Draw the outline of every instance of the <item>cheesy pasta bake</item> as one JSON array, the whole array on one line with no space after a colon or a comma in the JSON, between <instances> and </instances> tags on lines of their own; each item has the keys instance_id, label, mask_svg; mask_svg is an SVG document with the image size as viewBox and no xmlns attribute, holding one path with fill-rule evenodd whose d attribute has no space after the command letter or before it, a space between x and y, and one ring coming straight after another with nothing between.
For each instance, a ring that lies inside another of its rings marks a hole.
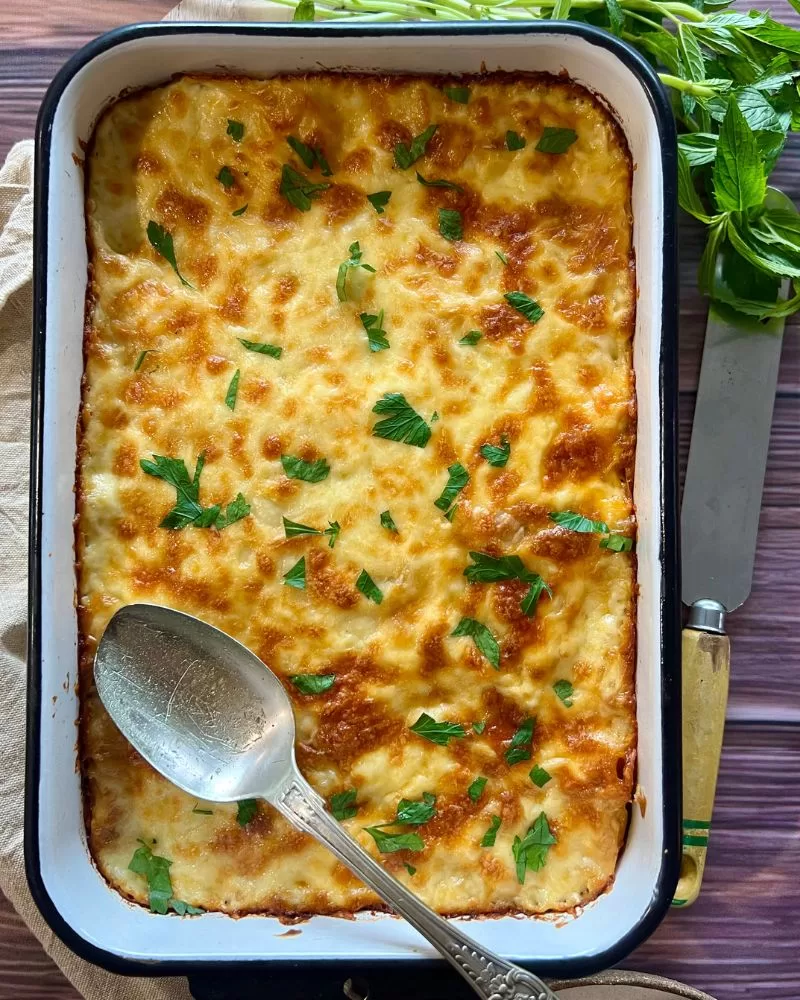
<instances>
[{"instance_id":1,"label":"cheesy pasta bake","mask_svg":"<svg viewBox=\"0 0 800 1000\"><path fill-rule=\"evenodd\" d=\"M295 707L298 765L351 834L435 910L452 915L568 912L608 888L625 838L635 770L635 522L632 497L636 405L631 352L635 310L630 157L619 127L596 98L567 79L518 73L449 78L321 73L263 79L191 76L121 98L102 115L86 153L89 281L77 494L82 769L90 850L100 871L118 892L161 913L259 912L287 919L380 907L377 898L327 852L261 802L200 803L170 785L133 751L104 712L92 683L92 655L110 617L121 605L148 601L195 614L245 643L282 679Z\"/></svg>"}]
</instances>

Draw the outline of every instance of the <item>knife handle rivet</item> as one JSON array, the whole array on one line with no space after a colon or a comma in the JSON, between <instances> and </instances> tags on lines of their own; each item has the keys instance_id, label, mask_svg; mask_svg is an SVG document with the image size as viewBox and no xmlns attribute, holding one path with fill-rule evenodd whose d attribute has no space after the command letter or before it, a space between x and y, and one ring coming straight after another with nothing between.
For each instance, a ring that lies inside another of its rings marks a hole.
<instances>
[{"instance_id":1,"label":"knife handle rivet","mask_svg":"<svg viewBox=\"0 0 800 1000\"><path fill-rule=\"evenodd\" d=\"M714 600L708 599L701 599L692 604L689 611L689 616L686 627L690 629L717 634L725 634L725 623L726 611L722 604Z\"/></svg>"}]
</instances>

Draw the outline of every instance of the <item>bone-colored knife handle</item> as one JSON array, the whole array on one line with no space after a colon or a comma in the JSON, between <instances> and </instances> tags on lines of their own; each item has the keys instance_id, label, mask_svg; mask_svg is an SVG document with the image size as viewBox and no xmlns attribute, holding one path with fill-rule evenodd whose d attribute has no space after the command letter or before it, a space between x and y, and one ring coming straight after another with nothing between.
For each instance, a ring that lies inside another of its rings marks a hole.
<instances>
[{"instance_id":1,"label":"bone-colored knife handle","mask_svg":"<svg viewBox=\"0 0 800 1000\"><path fill-rule=\"evenodd\" d=\"M682 633L683 763L683 828L681 873L672 906L688 907L695 901L700 891L705 866L724 730L730 671L730 642L726 635L685 628Z\"/></svg>"}]
</instances>

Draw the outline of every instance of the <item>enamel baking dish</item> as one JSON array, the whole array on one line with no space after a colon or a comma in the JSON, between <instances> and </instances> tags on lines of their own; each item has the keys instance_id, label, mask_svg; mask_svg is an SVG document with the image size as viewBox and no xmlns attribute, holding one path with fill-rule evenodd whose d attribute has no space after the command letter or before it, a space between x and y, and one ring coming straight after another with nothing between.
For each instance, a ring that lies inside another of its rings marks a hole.
<instances>
[{"instance_id":1,"label":"enamel baking dish","mask_svg":"<svg viewBox=\"0 0 800 1000\"><path fill-rule=\"evenodd\" d=\"M33 894L52 929L80 955L118 972L191 975L198 996L244 995L208 992L216 974L265 974L272 985L294 983L277 996L341 996L342 979L355 974L382 984L378 996L426 997L442 970L431 949L405 923L386 915L361 915L355 920L314 917L291 934L276 918L209 914L190 919L157 916L127 902L106 886L87 852L76 750L77 634L73 541L76 428L83 361L82 342L87 274L82 149L101 110L124 90L162 83L174 73L230 71L258 76L323 68L369 71L461 74L487 70L564 72L597 94L620 120L634 159L633 204L638 300L634 355L638 403L635 499L638 515L638 777L643 805L632 808L629 834L612 888L574 916L551 919L498 918L471 921L467 929L483 944L546 975L575 976L617 963L653 930L669 906L678 873L680 804L678 558L676 515L676 428L675 133L668 102L651 67L614 37L586 25L548 22L369 25L141 24L113 32L88 45L65 66L48 91L39 120L36 191L34 361L30 555L30 672L26 829L27 870ZM447 973L447 996L459 996L460 985Z\"/></svg>"}]
</instances>

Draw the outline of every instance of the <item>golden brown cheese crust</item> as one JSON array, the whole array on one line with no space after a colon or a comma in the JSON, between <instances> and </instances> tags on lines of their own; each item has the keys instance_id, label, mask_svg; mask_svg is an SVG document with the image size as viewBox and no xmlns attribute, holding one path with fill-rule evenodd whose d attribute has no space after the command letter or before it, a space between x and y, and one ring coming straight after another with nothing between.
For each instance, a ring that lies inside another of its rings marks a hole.
<instances>
[{"instance_id":1,"label":"golden brown cheese crust","mask_svg":"<svg viewBox=\"0 0 800 1000\"><path fill-rule=\"evenodd\" d=\"M572 509L631 535L635 403L631 356L635 295L628 151L611 116L583 88L553 77L493 74L468 79L469 104L448 100L438 79L320 74L264 80L190 77L118 101L100 120L87 159L87 204L91 268L78 486L78 540L83 765L90 849L105 878L125 896L146 903L144 879L126 870L139 838L156 838L156 852L171 859L175 896L207 909L278 914L345 913L376 905L376 899L329 854L266 807L243 829L232 805L198 804L159 777L124 741L99 704L89 670L98 638L116 608L138 600L164 604L203 617L247 644L283 679L296 709L299 766L323 796L356 787L359 813L346 827L372 853L376 847L363 827L392 821L399 799L437 794L437 816L419 829L425 851L381 855L382 861L435 909L452 914L565 911L593 899L612 880L631 800L635 742L634 665L635 556L600 550L596 536L571 533L549 521L548 511ZM182 458L190 471L205 452L199 500L225 504L242 491L252 515L222 530L160 527L176 492L139 468L152 454ZM524 583L469 584L463 574L470 550L518 554L553 587L531 619L520 611ZM441 415L424 450L371 436L373 404L386 392L401 392L422 416ZM542 869L516 880L511 844L543 810L558 841ZM278 191L283 163L331 186L303 213ZM502 644L497 672L468 639L449 635L463 615L486 623ZM471 731L445 748L424 740L408 729L423 711ZM286 478L280 454L327 459L332 472L319 484ZM434 504L455 461L470 471L452 524ZM404 172L393 164L393 149L433 123L439 126L423 158ZM336 270L355 240L376 272L350 271L351 302L336 299ZM514 731L530 715L537 719L530 760L510 767L503 757ZM145 237L150 219L170 231L186 288ZM574 128L579 140L562 156L535 151L546 125ZM334 175L305 168L286 144L289 134L324 150ZM282 517L319 528L338 520L342 533L332 550L324 537L284 538ZM358 314L382 310L390 349L371 354ZM320 696L301 695L288 674L336 673L335 687ZM519 290L540 302L545 316L533 326L502 297ZM449 243L438 231L438 208L461 211L465 238ZM506 468L489 466L478 450L505 434L512 445ZM378 607L354 587L364 567L384 593ZM282 576L305 555L307 590L282 586ZM280 360L244 350L240 338L280 345ZM494 848L478 846L494 814L503 819ZM457 183L462 191L420 185L415 171ZM540 790L527 775L533 763L548 769L553 779ZM226 390L237 368L241 374L235 411L225 407ZM575 685L571 708L552 691L559 678ZM388 208L379 216L365 196L391 190ZM505 149L509 128L527 137L524 150ZM477 775L489 779L478 803L466 794ZM239 143L225 132L228 118L246 125ZM392 535L378 520L387 508L400 530ZM475 328L484 336L474 348L457 342ZM216 178L224 165L234 174L227 188Z\"/></svg>"}]
</instances>

